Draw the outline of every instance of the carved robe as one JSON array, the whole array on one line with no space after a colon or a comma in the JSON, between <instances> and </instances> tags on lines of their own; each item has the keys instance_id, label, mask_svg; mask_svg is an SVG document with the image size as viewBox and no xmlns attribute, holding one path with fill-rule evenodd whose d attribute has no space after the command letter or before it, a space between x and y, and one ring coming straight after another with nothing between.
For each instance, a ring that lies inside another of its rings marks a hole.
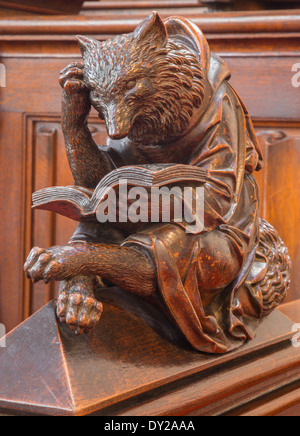
<instances>
[{"instance_id":1,"label":"carved robe","mask_svg":"<svg viewBox=\"0 0 300 436\"><path fill-rule=\"evenodd\" d=\"M207 179L205 186L204 229L198 234L187 233L183 223L151 224L131 234L121 245L136 248L145 252L152 262L156 271L159 290L159 297L171 318L194 348L207 353L225 353L238 347L248 339L253 338L263 312L263 299L260 287L254 285L267 268L268 261L257 255L260 237L259 202L258 189L253 172L262 168L262 154L248 112L229 82L230 72L224 61L211 53L206 40L201 31L188 20L170 17L165 23L170 37L189 46L197 55L204 74L203 84L205 92L197 122L185 136L170 146L167 154L163 145L144 149L128 140L114 141L109 139L107 146L101 148L109 157L114 167L154 163L182 163L206 169ZM80 225L73 239L78 237L82 229Z\"/></svg>"},{"instance_id":2,"label":"carved robe","mask_svg":"<svg viewBox=\"0 0 300 436\"><path fill-rule=\"evenodd\" d=\"M210 353L223 353L235 349L248 339L252 338L262 313L262 295L245 283L253 264L259 241L259 209L258 188L253 175L254 170L260 169L262 165L262 156L250 118L242 102L228 82L230 71L224 62L215 55L210 55L208 46L201 32L190 27L189 32L194 34L194 38L200 40L202 65L206 68L207 79L206 88L206 97L202 107L203 114L196 126L184 141L189 151L188 158L184 163L206 169L208 180L205 186L205 208L204 229L200 234L194 235L189 234L178 224L162 224L154 230L152 226L128 238L123 245L142 249L149 255L156 269L161 297L171 317L193 347L198 350ZM135 162L130 146L120 149L117 142L110 142L111 148L110 155L116 166L147 163L138 155ZM167 24L171 34L174 23L171 18ZM191 26L190 22L182 20L182 25Z\"/></svg>"}]
</instances>

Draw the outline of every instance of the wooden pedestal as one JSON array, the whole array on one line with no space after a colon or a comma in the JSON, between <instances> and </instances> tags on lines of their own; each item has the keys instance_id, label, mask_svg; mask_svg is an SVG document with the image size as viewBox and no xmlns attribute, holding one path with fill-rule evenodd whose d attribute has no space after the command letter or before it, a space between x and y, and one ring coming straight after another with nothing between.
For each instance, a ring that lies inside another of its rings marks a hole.
<instances>
[{"instance_id":1,"label":"wooden pedestal","mask_svg":"<svg viewBox=\"0 0 300 436\"><path fill-rule=\"evenodd\" d=\"M163 338L158 332L161 327L155 322L149 306L134 296L126 296L117 288L101 291L99 298L105 302L103 316L97 329L89 336L76 337L65 327L57 323L54 311L54 302L48 304L5 337L6 348L0 348L0 413L4 415L17 414L82 415L92 414L109 416L215 415L275 414L300 403L299 365L300 361L300 350L292 347L291 340L293 322L277 310L262 322L256 339L231 354L215 356L202 354L190 349L172 330ZM278 405L278 397L285 400Z\"/></svg>"}]
</instances>

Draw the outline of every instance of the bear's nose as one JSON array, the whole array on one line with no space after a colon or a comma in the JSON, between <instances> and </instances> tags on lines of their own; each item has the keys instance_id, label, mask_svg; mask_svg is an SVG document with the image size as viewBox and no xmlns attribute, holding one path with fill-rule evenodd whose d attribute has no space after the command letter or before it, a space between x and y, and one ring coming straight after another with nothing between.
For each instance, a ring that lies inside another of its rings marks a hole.
<instances>
[{"instance_id":1,"label":"bear's nose","mask_svg":"<svg viewBox=\"0 0 300 436\"><path fill-rule=\"evenodd\" d=\"M105 119L106 119L106 125L109 137L112 139L119 140L124 138L128 136L130 132L131 126L129 114L126 113L126 111L122 111L121 109L114 105L110 105L107 111Z\"/></svg>"},{"instance_id":2,"label":"bear's nose","mask_svg":"<svg viewBox=\"0 0 300 436\"><path fill-rule=\"evenodd\" d=\"M108 134L111 139L118 140L122 139L128 136L129 134L129 132L125 131L126 132L121 132L121 131L117 129L118 130L112 129L108 129Z\"/></svg>"}]
</instances>

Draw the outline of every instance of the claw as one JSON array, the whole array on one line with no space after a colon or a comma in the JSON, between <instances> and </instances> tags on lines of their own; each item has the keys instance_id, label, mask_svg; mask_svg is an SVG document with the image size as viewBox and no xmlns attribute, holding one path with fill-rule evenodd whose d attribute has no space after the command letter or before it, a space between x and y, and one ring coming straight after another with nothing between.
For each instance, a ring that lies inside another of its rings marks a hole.
<instances>
[{"instance_id":1,"label":"claw","mask_svg":"<svg viewBox=\"0 0 300 436\"><path fill-rule=\"evenodd\" d=\"M83 90L87 88L86 87L84 83L79 80L73 79L69 79L65 82L64 87L65 91L69 92L70 93L75 90L79 89Z\"/></svg>"},{"instance_id":2,"label":"claw","mask_svg":"<svg viewBox=\"0 0 300 436\"><path fill-rule=\"evenodd\" d=\"M84 329L80 327L77 327L74 332L76 336L78 336L82 335L83 332L84 334Z\"/></svg>"},{"instance_id":3,"label":"claw","mask_svg":"<svg viewBox=\"0 0 300 436\"><path fill-rule=\"evenodd\" d=\"M68 297L66 292L62 292L59 297L57 303L57 314L60 319L61 322L64 323L66 322L67 305L68 301Z\"/></svg>"},{"instance_id":4,"label":"claw","mask_svg":"<svg viewBox=\"0 0 300 436\"><path fill-rule=\"evenodd\" d=\"M68 71L73 68L78 68L82 69L84 68L84 64L79 62L73 62L62 70L61 69L60 75L62 75L66 73Z\"/></svg>"},{"instance_id":5,"label":"claw","mask_svg":"<svg viewBox=\"0 0 300 436\"><path fill-rule=\"evenodd\" d=\"M73 293L69 293L65 291L62 291L57 302L57 314L61 322L67 323L72 331L78 336L84 333L89 333L96 326L100 319L103 309L103 305L93 297L84 295L80 292ZM72 289L74 290L75 283L73 283Z\"/></svg>"},{"instance_id":6,"label":"claw","mask_svg":"<svg viewBox=\"0 0 300 436\"><path fill-rule=\"evenodd\" d=\"M71 92L77 89L77 90L84 89L86 88L84 84L84 83L80 81L83 79L83 73L84 65L81 63L76 62L71 64L61 71L60 75L59 80L60 85L64 88L66 92ZM69 84L72 84L73 82L73 87Z\"/></svg>"},{"instance_id":7,"label":"claw","mask_svg":"<svg viewBox=\"0 0 300 436\"><path fill-rule=\"evenodd\" d=\"M31 266L33 266L34 263L37 257L41 255L41 254L45 252L45 250L38 247L34 247L31 251L24 265L24 269L25 271L29 270Z\"/></svg>"},{"instance_id":8,"label":"claw","mask_svg":"<svg viewBox=\"0 0 300 436\"><path fill-rule=\"evenodd\" d=\"M49 282L51 279L55 279L56 278L54 275L54 270L58 267L58 263L56 261L52 261L45 267L43 275L43 279Z\"/></svg>"}]
</instances>

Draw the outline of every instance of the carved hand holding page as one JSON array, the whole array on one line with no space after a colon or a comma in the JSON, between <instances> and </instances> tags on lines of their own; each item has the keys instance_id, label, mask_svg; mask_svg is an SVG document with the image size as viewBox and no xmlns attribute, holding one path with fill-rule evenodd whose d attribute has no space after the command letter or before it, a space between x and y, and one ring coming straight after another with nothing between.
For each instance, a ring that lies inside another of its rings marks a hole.
<instances>
[{"instance_id":1,"label":"carved hand holding page","mask_svg":"<svg viewBox=\"0 0 300 436\"><path fill-rule=\"evenodd\" d=\"M275 229L259 217L259 192L253 173L262 168L263 158L248 112L229 82L230 72L225 62L211 52L203 34L193 23L183 18L171 18L163 21L157 13L152 13L133 33L102 42L86 37L78 37L84 63L74 63L61 72L60 83L63 89L62 121L67 153L75 184L71 187L49 188L34 194L34 207L53 211L80 221L77 230L66 246L32 250L25 265L26 275L34 281L60 280L61 284L57 307L57 316L77 333L87 332L94 328L102 313L102 304L95 299L94 292L104 282L106 286L116 285L147 300L160 309L162 316L171 320L193 348L206 353L224 353L233 350L254 337L261 318L269 314L285 298L289 285L290 259L286 248ZM161 188L174 189L168 219L164 219L163 207L158 207L155 221L153 202L139 203L139 209L146 211L138 220L131 219L130 211L138 209L127 191L122 195L120 182L125 180L129 189L143 188L146 195ZM95 145L88 127L88 118L92 105L106 124L109 138L106 146ZM190 226L191 222L185 215L179 220L174 211L179 204L186 211L187 201L174 201L177 192L191 192L190 214L200 225ZM116 211L115 220L98 218L102 204ZM193 208L202 193L203 198L202 208ZM127 205L120 207L125 196Z\"/></svg>"}]
</instances>

